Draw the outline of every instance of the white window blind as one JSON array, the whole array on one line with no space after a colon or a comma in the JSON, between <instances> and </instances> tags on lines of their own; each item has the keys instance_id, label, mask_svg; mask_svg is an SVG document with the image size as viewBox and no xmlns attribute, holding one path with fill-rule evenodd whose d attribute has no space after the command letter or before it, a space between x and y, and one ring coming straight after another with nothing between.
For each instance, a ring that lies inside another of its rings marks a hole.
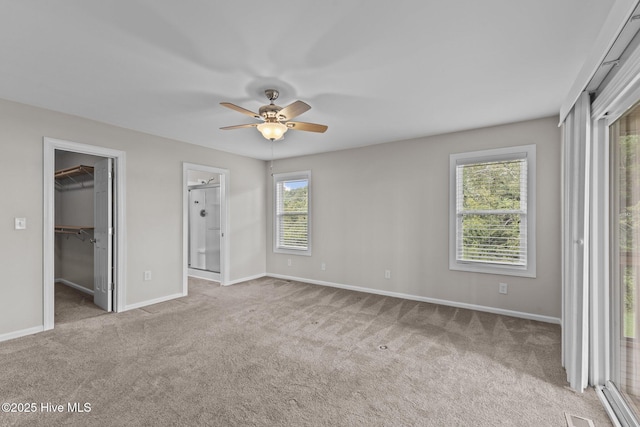
<instances>
[{"instance_id":1,"label":"white window blind","mask_svg":"<svg viewBox=\"0 0 640 427\"><path fill-rule=\"evenodd\" d=\"M281 252L303 254L310 254L310 190L310 172L301 172L288 174L274 174L275 211L274 242L274 251Z\"/></svg>"},{"instance_id":2,"label":"white window blind","mask_svg":"<svg viewBox=\"0 0 640 427\"><path fill-rule=\"evenodd\" d=\"M458 261L469 262L478 262L526 266L527 252L527 165L526 158L512 160L464 164L456 166L457 196L457 248L456 257Z\"/></svg>"},{"instance_id":3,"label":"white window blind","mask_svg":"<svg viewBox=\"0 0 640 427\"><path fill-rule=\"evenodd\" d=\"M450 170L451 176L450 269L535 277L535 145L529 145L451 155Z\"/></svg>"}]
</instances>

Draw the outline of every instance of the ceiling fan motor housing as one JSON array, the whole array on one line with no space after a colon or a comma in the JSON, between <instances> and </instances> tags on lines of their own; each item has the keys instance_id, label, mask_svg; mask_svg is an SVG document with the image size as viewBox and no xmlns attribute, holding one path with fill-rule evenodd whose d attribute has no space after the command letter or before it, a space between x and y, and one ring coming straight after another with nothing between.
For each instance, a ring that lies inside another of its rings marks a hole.
<instances>
[{"instance_id":1,"label":"ceiling fan motor housing","mask_svg":"<svg viewBox=\"0 0 640 427\"><path fill-rule=\"evenodd\" d=\"M284 117L278 117L278 113L283 108L274 104L268 104L270 105L265 105L261 107L260 106L259 112L260 116L262 116L265 120L278 118L279 119L284 119Z\"/></svg>"}]
</instances>

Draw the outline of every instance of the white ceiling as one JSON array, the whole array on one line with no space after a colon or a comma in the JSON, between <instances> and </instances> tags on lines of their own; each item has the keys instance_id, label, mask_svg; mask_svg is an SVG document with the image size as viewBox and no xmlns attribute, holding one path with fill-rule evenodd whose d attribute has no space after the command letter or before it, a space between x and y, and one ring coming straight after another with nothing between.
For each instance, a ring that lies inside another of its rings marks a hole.
<instances>
[{"instance_id":1,"label":"white ceiling","mask_svg":"<svg viewBox=\"0 0 640 427\"><path fill-rule=\"evenodd\" d=\"M273 0L269 1L163 0L0 0L0 98L26 103L158 135L261 159L271 159L271 144L254 129L223 131L219 127L252 122L251 118L218 105L225 100L255 111L267 102L262 90L275 87L281 94L277 104L283 106L300 98L313 108L295 120L326 124L330 128L323 134L289 130L284 140L274 143L274 158L283 158L513 122L557 114L615 0L469 0L447 1L415 0Z\"/></svg>"}]
</instances>

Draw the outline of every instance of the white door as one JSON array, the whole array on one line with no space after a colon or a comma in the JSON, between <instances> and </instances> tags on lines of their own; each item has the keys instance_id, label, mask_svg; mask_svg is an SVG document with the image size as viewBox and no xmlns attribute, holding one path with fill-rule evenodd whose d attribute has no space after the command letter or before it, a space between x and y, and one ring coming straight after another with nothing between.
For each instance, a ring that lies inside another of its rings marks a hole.
<instances>
[{"instance_id":1,"label":"white door","mask_svg":"<svg viewBox=\"0 0 640 427\"><path fill-rule=\"evenodd\" d=\"M218 273L220 272L220 247L221 241L220 214L221 210L220 195L220 186L217 187L205 189L205 208L207 213L206 218L206 235L205 233L207 251L206 266L206 270Z\"/></svg>"},{"instance_id":2,"label":"white door","mask_svg":"<svg viewBox=\"0 0 640 427\"><path fill-rule=\"evenodd\" d=\"M113 310L113 223L112 198L113 194L112 173L112 159L106 158L97 162L94 166L94 304L109 312Z\"/></svg>"}]
</instances>

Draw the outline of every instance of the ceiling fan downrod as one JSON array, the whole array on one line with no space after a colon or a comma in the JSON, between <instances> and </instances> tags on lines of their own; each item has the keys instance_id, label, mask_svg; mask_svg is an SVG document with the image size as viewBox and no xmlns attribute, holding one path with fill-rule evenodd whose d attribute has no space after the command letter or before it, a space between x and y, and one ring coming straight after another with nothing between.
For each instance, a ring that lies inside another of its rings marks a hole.
<instances>
[{"instance_id":1,"label":"ceiling fan downrod","mask_svg":"<svg viewBox=\"0 0 640 427\"><path fill-rule=\"evenodd\" d=\"M271 104L273 104L275 100L279 97L279 93L277 90L273 89L266 89L264 92L267 98L270 100Z\"/></svg>"}]
</instances>

